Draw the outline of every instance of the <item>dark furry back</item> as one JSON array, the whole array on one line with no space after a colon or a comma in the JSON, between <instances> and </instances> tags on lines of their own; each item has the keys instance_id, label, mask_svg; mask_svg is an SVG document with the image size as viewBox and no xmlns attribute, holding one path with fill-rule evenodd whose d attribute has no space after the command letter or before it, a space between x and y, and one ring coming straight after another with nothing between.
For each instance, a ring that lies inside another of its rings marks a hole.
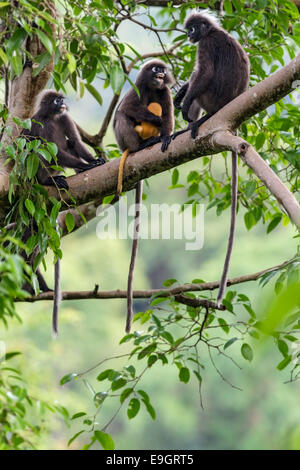
<instances>
[{"instance_id":1,"label":"dark furry back","mask_svg":"<svg viewBox=\"0 0 300 470\"><path fill-rule=\"evenodd\" d=\"M208 36L199 42L198 55L198 61L201 62L201 55L202 49L209 47L213 57L214 69L213 92L219 97L223 97L223 104L220 103L221 107L246 90L249 84L249 61L245 52L238 42L225 31L222 29L214 29Z\"/></svg>"}]
</instances>

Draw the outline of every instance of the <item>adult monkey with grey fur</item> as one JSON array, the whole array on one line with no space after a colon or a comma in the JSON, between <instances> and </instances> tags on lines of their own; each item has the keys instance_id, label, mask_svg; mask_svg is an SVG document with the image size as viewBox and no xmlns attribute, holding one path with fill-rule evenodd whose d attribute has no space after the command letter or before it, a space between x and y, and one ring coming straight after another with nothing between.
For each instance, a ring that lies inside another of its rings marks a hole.
<instances>
[{"instance_id":1,"label":"adult monkey with grey fur","mask_svg":"<svg viewBox=\"0 0 300 470\"><path fill-rule=\"evenodd\" d=\"M45 90L39 96L37 102L37 109L32 118L32 123L31 130L24 130L22 134L26 136L28 140L40 139L43 141L56 143L57 149L57 162L53 161L50 163L40 155L40 163L37 174L37 179L40 184L55 186L60 189L69 189L65 176L61 176L59 171L50 167L57 164L63 168L71 168L77 172L86 171L106 162L103 158L96 159L86 148L81 140L80 136L75 124L67 113L67 107L64 102L64 96L60 93L53 90ZM57 336L58 328L58 309L61 298L60 279L60 261L58 257L55 266L54 298L53 305L52 326L53 334ZM50 290L47 285L38 267L36 272L40 288L43 291ZM33 254L27 259L26 254L22 254L32 267L38 252L36 249ZM24 233L25 241L31 233ZM31 289L27 286L27 290L32 294Z\"/></svg>"},{"instance_id":2,"label":"adult monkey with grey fur","mask_svg":"<svg viewBox=\"0 0 300 470\"><path fill-rule=\"evenodd\" d=\"M246 90L249 84L250 69L249 60L241 45L211 17L206 13L197 13L189 16L185 24L189 40L193 43L198 43L196 65L189 81L184 84L173 99L175 107L182 110L183 118L190 123L188 129L191 129L191 135L194 140L200 126L220 109ZM233 246L237 203L237 154L232 151L232 197L231 220L227 251L217 299L217 304L221 304L226 287L230 260ZM206 110L206 115L199 119L202 109ZM186 131L181 131L174 134L173 138L180 134ZM181 103L184 98L182 108Z\"/></svg>"},{"instance_id":3,"label":"adult monkey with grey fur","mask_svg":"<svg viewBox=\"0 0 300 470\"><path fill-rule=\"evenodd\" d=\"M164 62L155 59L145 64L139 73L135 84L139 91L140 95L139 97L134 88L130 89L121 102L116 111L113 125L117 143L122 151L135 152L158 142L162 142L162 152L166 149L170 141L170 135L173 131L174 125L173 106L171 94L169 87L173 82L173 78ZM134 236L132 244L132 252L128 277L127 296L127 309L126 332L130 331L133 314L132 306L133 276L137 252L139 225L140 208L142 193L142 181L139 181L136 188L136 209L134 229ZM157 127L160 132L160 136L151 138L144 140L137 131L135 127L143 122L152 124ZM160 117L149 111L148 106L154 103L161 105L162 114ZM123 175L120 176L122 181Z\"/></svg>"}]
</instances>

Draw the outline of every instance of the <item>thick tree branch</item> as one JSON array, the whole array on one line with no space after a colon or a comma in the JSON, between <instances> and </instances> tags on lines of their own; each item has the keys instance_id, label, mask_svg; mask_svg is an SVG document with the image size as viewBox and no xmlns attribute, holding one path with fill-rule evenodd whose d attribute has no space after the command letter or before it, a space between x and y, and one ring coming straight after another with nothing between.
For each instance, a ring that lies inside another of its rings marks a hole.
<instances>
[{"instance_id":1,"label":"thick tree branch","mask_svg":"<svg viewBox=\"0 0 300 470\"><path fill-rule=\"evenodd\" d=\"M220 281L214 281L212 282L193 284L186 284L166 289L137 290L133 291L133 297L136 298L145 299L150 298L155 295L160 297L181 296L186 292L211 291L219 288ZM127 290L100 291L96 288L91 291L68 291L62 293L62 300L98 299L118 299L127 298ZM251 281L255 281L265 274L273 271L277 271L287 266L296 261L296 257L280 264L255 273L228 279L227 286L230 286ZM53 292L45 292L35 296L29 297L24 301L31 302L49 300L53 300Z\"/></svg>"},{"instance_id":2,"label":"thick tree branch","mask_svg":"<svg viewBox=\"0 0 300 470\"><path fill-rule=\"evenodd\" d=\"M246 119L274 103L293 90L292 82L300 78L300 53L293 61L271 76L251 89L247 91L228 104L200 127L199 134L195 140L191 140L190 132L186 132L171 142L167 152L162 153L159 144L130 155L125 164L123 188L126 191L133 189L139 180L144 179L205 155L212 155L228 149L228 140L219 142L220 136L225 136L224 132L233 131ZM102 166L69 178L68 179L71 194L79 204L102 198L116 192L119 160L114 160ZM259 156L250 148L249 144L243 141L243 146L238 147L245 162L266 185L284 207L291 217L294 223L299 227L300 213L300 206L294 197L269 167L263 163ZM55 188L49 188L49 194L58 196ZM65 200L68 201L68 196L64 195Z\"/></svg>"}]
</instances>

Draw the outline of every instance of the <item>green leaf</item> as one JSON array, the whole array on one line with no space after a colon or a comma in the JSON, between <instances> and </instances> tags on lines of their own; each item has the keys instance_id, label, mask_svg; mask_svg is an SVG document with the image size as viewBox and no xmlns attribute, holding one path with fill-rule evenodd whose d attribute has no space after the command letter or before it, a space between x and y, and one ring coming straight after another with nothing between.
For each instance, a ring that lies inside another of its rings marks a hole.
<instances>
[{"instance_id":1,"label":"green leaf","mask_svg":"<svg viewBox=\"0 0 300 470\"><path fill-rule=\"evenodd\" d=\"M82 430L78 432L74 435L72 437L68 442L67 445L70 446L73 441L81 434L86 431Z\"/></svg>"},{"instance_id":2,"label":"green leaf","mask_svg":"<svg viewBox=\"0 0 300 470\"><path fill-rule=\"evenodd\" d=\"M279 214L274 217L270 223L267 228L267 234L269 233L276 228L276 227L280 222L282 219L282 214Z\"/></svg>"},{"instance_id":3,"label":"green leaf","mask_svg":"<svg viewBox=\"0 0 300 470\"><path fill-rule=\"evenodd\" d=\"M253 353L252 349L249 344L245 343L241 346L241 353L244 358L250 362L253 360Z\"/></svg>"},{"instance_id":4,"label":"green leaf","mask_svg":"<svg viewBox=\"0 0 300 470\"><path fill-rule=\"evenodd\" d=\"M163 282L163 284L165 287L169 287L175 283L178 282L177 279L171 278L172 279L168 279Z\"/></svg>"},{"instance_id":5,"label":"green leaf","mask_svg":"<svg viewBox=\"0 0 300 470\"><path fill-rule=\"evenodd\" d=\"M70 373L66 375L60 380L60 385L63 385L71 381L78 376L77 375L76 373Z\"/></svg>"},{"instance_id":6,"label":"green leaf","mask_svg":"<svg viewBox=\"0 0 300 470\"><path fill-rule=\"evenodd\" d=\"M226 342L224 346L224 350L228 348L239 339L237 337L233 337L235 338L232 338L228 341Z\"/></svg>"},{"instance_id":7,"label":"green leaf","mask_svg":"<svg viewBox=\"0 0 300 470\"><path fill-rule=\"evenodd\" d=\"M157 419L156 418L156 413L154 409L149 400L147 400L143 398L142 401L144 404L146 408L146 409L150 415L153 420Z\"/></svg>"},{"instance_id":8,"label":"green leaf","mask_svg":"<svg viewBox=\"0 0 300 470\"><path fill-rule=\"evenodd\" d=\"M79 412L75 414L71 417L71 420L77 419L81 417L86 415L86 413L84 412Z\"/></svg>"},{"instance_id":9,"label":"green leaf","mask_svg":"<svg viewBox=\"0 0 300 470\"><path fill-rule=\"evenodd\" d=\"M36 29L35 32L48 52L50 54L54 53L53 52L53 44L51 40L44 32L39 29Z\"/></svg>"},{"instance_id":10,"label":"green leaf","mask_svg":"<svg viewBox=\"0 0 300 470\"><path fill-rule=\"evenodd\" d=\"M102 107L103 102L102 98L100 94L93 85L89 84L90 83L85 83L85 87L89 92Z\"/></svg>"},{"instance_id":11,"label":"green leaf","mask_svg":"<svg viewBox=\"0 0 300 470\"><path fill-rule=\"evenodd\" d=\"M14 51L19 51L21 48L22 44L25 39L27 35L26 31L22 28L18 28L15 32L7 42L6 47L6 51L12 56Z\"/></svg>"},{"instance_id":12,"label":"green leaf","mask_svg":"<svg viewBox=\"0 0 300 470\"><path fill-rule=\"evenodd\" d=\"M8 63L8 59L6 54L5 53L1 47L0 50L0 58L6 67L7 67Z\"/></svg>"},{"instance_id":13,"label":"green leaf","mask_svg":"<svg viewBox=\"0 0 300 470\"><path fill-rule=\"evenodd\" d=\"M255 192L256 186L256 182L254 181L248 181L245 187L245 196L248 198L250 198L253 194Z\"/></svg>"},{"instance_id":14,"label":"green leaf","mask_svg":"<svg viewBox=\"0 0 300 470\"><path fill-rule=\"evenodd\" d=\"M25 201L25 206L29 213L33 216L35 212L35 208L34 204L31 200L27 199Z\"/></svg>"},{"instance_id":15,"label":"green leaf","mask_svg":"<svg viewBox=\"0 0 300 470\"><path fill-rule=\"evenodd\" d=\"M190 379L190 372L188 368L184 367L182 367L179 372L179 378L181 382L188 383Z\"/></svg>"},{"instance_id":16,"label":"green leaf","mask_svg":"<svg viewBox=\"0 0 300 470\"><path fill-rule=\"evenodd\" d=\"M107 398L108 394L107 392L99 392L94 395L93 399L95 407L99 408L98 407L103 404L104 400Z\"/></svg>"},{"instance_id":17,"label":"green leaf","mask_svg":"<svg viewBox=\"0 0 300 470\"><path fill-rule=\"evenodd\" d=\"M282 370L289 365L292 359L292 356L291 355L286 357L277 365L277 369L280 371Z\"/></svg>"},{"instance_id":18,"label":"green leaf","mask_svg":"<svg viewBox=\"0 0 300 470\"><path fill-rule=\"evenodd\" d=\"M26 168L28 177L31 179L36 175L39 165L40 162L38 156L34 153L32 153L27 157L26 162Z\"/></svg>"},{"instance_id":19,"label":"green leaf","mask_svg":"<svg viewBox=\"0 0 300 470\"><path fill-rule=\"evenodd\" d=\"M71 74L76 70L77 66L76 60L74 56L70 53L67 53L66 56L68 63L68 65L67 66L70 73Z\"/></svg>"},{"instance_id":20,"label":"green leaf","mask_svg":"<svg viewBox=\"0 0 300 470\"><path fill-rule=\"evenodd\" d=\"M143 349L142 349L138 355L138 360L139 360L150 354L155 351L156 347L157 347L157 343L156 342L149 345Z\"/></svg>"},{"instance_id":21,"label":"green leaf","mask_svg":"<svg viewBox=\"0 0 300 470\"><path fill-rule=\"evenodd\" d=\"M65 222L67 229L69 233L74 229L75 223L74 217L72 213L67 213L66 217L65 218Z\"/></svg>"},{"instance_id":22,"label":"green leaf","mask_svg":"<svg viewBox=\"0 0 300 470\"><path fill-rule=\"evenodd\" d=\"M115 391L123 387L127 384L127 380L123 378L120 378L112 382L111 387L112 391Z\"/></svg>"},{"instance_id":23,"label":"green leaf","mask_svg":"<svg viewBox=\"0 0 300 470\"><path fill-rule=\"evenodd\" d=\"M119 93L124 82L124 74L121 68L118 65L114 65L110 70L110 83L114 93Z\"/></svg>"},{"instance_id":24,"label":"green leaf","mask_svg":"<svg viewBox=\"0 0 300 470\"><path fill-rule=\"evenodd\" d=\"M123 403L130 394L132 394L134 390L133 388L127 388L123 390L120 396L120 402Z\"/></svg>"},{"instance_id":25,"label":"green leaf","mask_svg":"<svg viewBox=\"0 0 300 470\"><path fill-rule=\"evenodd\" d=\"M11 62L12 67L17 76L19 76L22 74L23 68L22 59L19 51L14 51L12 55Z\"/></svg>"},{"instance_id":26,"label":"green leaf","mask_svg":"<svg viewBox=\"0 0 300 470\"><path fill-rule=\"evenodd\" d=\"M222 318L218 318L218 322L221 328L222 328L224 332L228 334L230 330L229 326L228 326L226 321Z\"/></svg>"},{"instance_id":27,"label":"green leaf","mask_svg":"<svg viewBox=\"0 0 300 470\"><path fill-rule=\"evenodd\" d=\"M135 398L132 398L129 403L127 411L127 414L129 419L133 419L138 413L140 409L140 403L139 399Z\"/></svg>"},{"instance_id":28,"label":"green leaf","mask_svg":"<svg viewBox=\"0 0 300 470\"><path fill-rule=\"evenodd\" d=\"M100 443L104 450L113 450L115 449L115 445L113 440L111 436L108 434L101 431L95 431L94 434L96 440Z\"/></svg>"},{"instance_id":29,"label":"green leaf","mask_svg":"<svg viewBox=\"0 0 300 470\"><path fill-rule=\"evenodd\" d=\"M177 184L179 177L179 172L177 168L176 167L173 171L172 176L172 184L173 186Z\"/></svg>"},{"instance_id":30,"label":"green leaf","mask_svg":"<svg viewBox=\"0 0 300 470\"><path fill-rule=\"evenodd\" d=\"M288 346L286 342L282 340L278 340L278 343L277 343L279 351L281 352L284 357L286 357L288 356L288 352L289 350Z\"/></svg>"},{"instance_id":31,"label":"green leaf","mask_svg":"<svg viewBox=\"0 0 300 470\"><path fill-rule=\"evenodd\" d=\"M256 150L258 150L263 146L266 139L266 134L264 133L259 133L256 137L255 146Z\"/></svg>"}]
</instances>

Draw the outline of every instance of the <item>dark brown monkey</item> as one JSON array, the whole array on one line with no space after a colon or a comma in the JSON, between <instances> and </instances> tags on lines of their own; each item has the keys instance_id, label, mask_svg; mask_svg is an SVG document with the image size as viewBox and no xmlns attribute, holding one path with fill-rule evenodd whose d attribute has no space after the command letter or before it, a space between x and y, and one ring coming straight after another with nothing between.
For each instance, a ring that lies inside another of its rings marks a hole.
<instances>
[{"instance_id":1,"label":"dark brown monkey","mask_svg":"<svg viewBox=\"0 0 300 470\"><path fill-rule=\"evenodd\" d=\"M250 71L249 60L241 45L210 16L206 13L191 14L185 23L189 40L193 43L198 43L196 65L189 81L183 85L174 98L175 107L182 110L183 119L191 122L192 138L196 137L199 126L229 102L242 93L248 88ZM198 120L202 109L206 111L206 115ZM184 100L182 108L180 103Z\"/></svg>"},{"instance_id":2,"label":"dark brown monkey","mask_svg":"<svg viewBox=\"0 0 300 470\"><path fill-rule=\"evenodd\" d=\"M117 109L114 118L113 126L117 142L121 150L125 152L128 148L130 152L135 152L160 141L162 142L162 150L163 152L170 142L170 134L172 133L174 125L173 108L171 93L169 86L173 83L173 79L165 63L157 59L149 61L145 64L139 73L135 84L139 91L140 97L132 87L122 100ZM142 121L151 123L159 129L160 133L160 137L153 137L144 141L135 130L135 126L141 123ZM157 116L148 110L147 107L152 101L160 104L162 108L162 117Z\"/></svg>"},{"instance_id":3,"label":"dark brown monkey","mask_svg":"<svg viewBox=\"0 0 300 470\"><path fill-rule=\"evenodd\" d=\"M72 168L77 172L84 171L105 163L103 158L96 159L86 148L81 139L78 131L73 121L67 112L67 107L64 101L64 97L61 93L51 90L45 90L39 96L38 101L37 110L33 116L31 130L24 130L22 133L32 140L37 138L41 138L46 141L55 143L58 149L57 156L57 165L66 168ZM40 155L41 163L37 173L37 178L40 183L44 185L54 185L60 188L68 189L68 185L66 181L65 177L61 176L57 170L51 169L51 165L55 165L54 161L49 163Z\"/></svg>"},{"instance_id":4,"label":"dark brown monkey","mask_svg":"<svg viewBox=\"0 0 300 470\"><path fill-rule=\"evenodd\" d=\"M57 162L54 161L50 163L40 155L41 162L37 174L38 182L44 185L53 185L63 189L68 189L68 185L65 177L60 175L60 172L51 168L51 166L56 164L64 168L73 168L76 172L85 171L106 162L103 158L94 158L86 148L81 139L78 131L74 123L71 118L67 113L67 107L64 102L64 96L60 93L53 90L46 90L41 93L38 98L37 110L32 117L32 123L31 130L24 130L22 134L31 140L39 138L44 141L56 143L58 149L57 154ZM55 276L53 314L52 318L53 334L57 335L58 319L58 310L61 296L60 287L60 261L58 257L55 266ZM38 267L36 273L41 291L45 291L50 290L47 285ZM24 258L32 267L38 252L35 250L29 258L23 253ZM23 237L28 238L31 233L25 233ZM31 289L25 286L30 293L33 293Z\"/></svg>"},{"instance_id":5,"label":"dark brown monkey","mask_svg":"<svg viewBox=\"0 0 300 470\"><path fill-rule=\"evenodd\" d=\"M193 43L198 43L196 66L189 81L185 83L175 96L174 103L175 107L182 110L183 118L191 123L189 126L192 138L196 137L199 126L207 120L220 109L246 90L249 84L250 69L249 60L241 45L211 17L205 13L197 13L189 16L185 24L189 40ZM237 156L233 151L232 156L232 198L230 230L226 256L217 299L218 306L222 301L227 283L227 279L234 238L237 201ZM206 110L206 115L199 120L202 109ZM173 138L180 134L186 131L181 131L174 134ZM182 109L181 103L184 97Z\"/></svg>"},{"instance_id":6,"label":"dark brown monkey","mask_svg":"<svg viewBox=\"0 0 300 470\"><path fill-rule=\"evenodd\" d=\"M139 90L140 97L133 88L126 94L116 111L113 125L116 138L118 145L125 155L131 152L135 152L160 141L162 142L162 150L163 152L170 142L170 135L173 131L174 125L173 106L171 94L169 86L174 81L165 63L159 60L152 60L144 65L139 73L135 84ZM136 198L135 231L132 246L132 252L128 278L127 301L127 310L126 333L130 331L133 313L132 308L132 290L133 274L137 252L138 240L140 208L142 192L142 180L137 184L136 191ZM149 130L144 123L149 123L154 126L151 131L153 136L147 139L146 129ZM157 104L161 106L161 116L159 116L160 112L156 110ZM122 184L123 175L120 171L119 180ZM121 185L118 185L118 192L122 192ZM147 107L152 103L149 108L153 111L152 113ZM158 129L160 136L156 137ZM155 103L154 108L151 106Z\"/></svg>"}]
</instances>

